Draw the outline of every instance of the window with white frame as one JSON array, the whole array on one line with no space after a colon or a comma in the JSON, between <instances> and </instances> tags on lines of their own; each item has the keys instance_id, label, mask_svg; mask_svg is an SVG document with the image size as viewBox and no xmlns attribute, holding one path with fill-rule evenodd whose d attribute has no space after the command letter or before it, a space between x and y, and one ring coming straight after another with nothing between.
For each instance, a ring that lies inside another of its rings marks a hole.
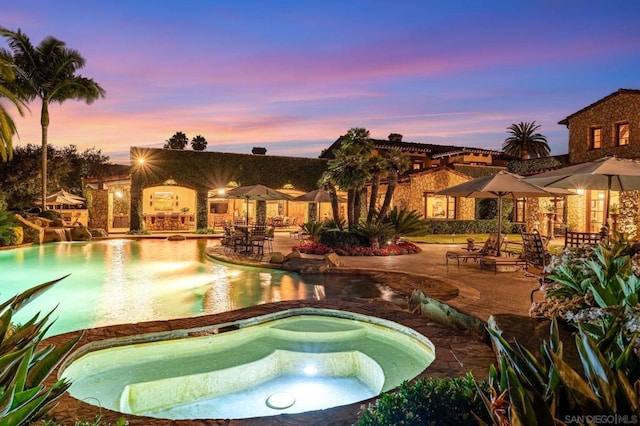
<instances>
[{"instance_id":1,"label":"window with white frame","mask_svg":"<svg viewBox=\"0 0 640 426\"><path fill-rule=\"evenodd\" d=\"M441 195L436 195L433 193L425 193L424 196L425 202L424 215L426 218L439 219L455 219L456 203L456 197L453 197Z\"/></svg>"}]
</instances>

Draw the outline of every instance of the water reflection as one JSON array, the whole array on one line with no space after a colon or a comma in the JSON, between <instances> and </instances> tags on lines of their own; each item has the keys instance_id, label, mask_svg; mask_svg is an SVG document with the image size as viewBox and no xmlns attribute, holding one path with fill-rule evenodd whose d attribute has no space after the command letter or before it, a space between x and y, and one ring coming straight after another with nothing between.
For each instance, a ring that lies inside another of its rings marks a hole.
<instances>
[{"instance_id":1,"label":"water reflection","mask_svg":"<svg viewBox=\"0 0 640 426\"><path fill-rule=\"evenodd\" d=\"M56 307L57 322L51 327L53 333L113 324L167 319L217 313L264 303L301 299L320 299L342 295L365 297L381 297L381 287L363 276L307 275L302 276L278 270L232 266L207 260L203 252L208 245L218 243L212 240L167 241L163 240L105 240L91 242L59 243L13 250L0 256L0 268L3 272L2 300L40 283L59 278L67 274L72 274L38 298L19 314L22 321L40 311L47 312Z\"/></svg>"}]
</instances>

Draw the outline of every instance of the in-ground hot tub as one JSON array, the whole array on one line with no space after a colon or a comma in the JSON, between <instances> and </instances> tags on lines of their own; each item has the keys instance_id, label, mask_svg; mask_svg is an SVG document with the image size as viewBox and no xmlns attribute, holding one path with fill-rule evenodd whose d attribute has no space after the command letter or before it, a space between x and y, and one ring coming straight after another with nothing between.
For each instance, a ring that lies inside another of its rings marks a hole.
<instances>
[{"instance_id":1,"label":"in-ground hot tub","mask_svg":"<svg viewBox=\"0 0 640 426\"><path fill-rule=\"evenodd\" d=\"M243 418L302 412L349 404L364 400L396 387L421 373L434 359L434 346L426 337L405 326L386 320L349 312L314 308L300 308L275 313L237 322L177 332L142 335L126 339L113 339L85 345L72 354L59 375L74 382L68 392L77 399L123 413L170 419Z\"/></svg>"}]
</instances>

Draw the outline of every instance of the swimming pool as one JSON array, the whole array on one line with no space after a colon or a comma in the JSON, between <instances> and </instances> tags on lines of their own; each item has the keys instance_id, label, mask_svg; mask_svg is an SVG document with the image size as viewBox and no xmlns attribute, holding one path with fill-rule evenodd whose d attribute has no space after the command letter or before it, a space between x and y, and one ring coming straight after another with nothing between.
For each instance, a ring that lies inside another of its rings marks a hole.
<instances>
[{"instance_id":1,"label":"swimming pool","mask_svg":"<svg viewBox=\"0 0 640 426\"><path fill-rule=\"evenodd\" d=\"M85 242L65 242L0 251L0 269L2 273L0 300L5 300L35 285L71 274L20 311L15 320L22 323L38 312L46 313L57 306L54 316L56 320L50 330L49 335L76 330L116 324L171 319L218 313L265 303L287 300L322 298L343 294L349 294L362 297L379 297L384 295L384 288L363 276L346 277L318 275L303 275L270 269L251 268L224 264L206 259L204 249L219 242L205 239L178 241L147 239L136 240L114 239Z\"/></svg>"},{"instance_id":2,"label":"swimming pool","mask_svg":"<svg viewBox=\"0 0 640 426\"><path fill-rule=\"evenodd\" d=\"M303 412L350 404L367 399L394 388L420 374L435 358L433 345L426 337L407 327L391 321L351 312L313 308L298 308L215 326L136 336L133 343L130 338L118 338L94 342L79 348L68 358L59 375L72 381L69 394L90 404L124 413L168 419L187 419L244 418Z\"/></svg>"}]
</instances>

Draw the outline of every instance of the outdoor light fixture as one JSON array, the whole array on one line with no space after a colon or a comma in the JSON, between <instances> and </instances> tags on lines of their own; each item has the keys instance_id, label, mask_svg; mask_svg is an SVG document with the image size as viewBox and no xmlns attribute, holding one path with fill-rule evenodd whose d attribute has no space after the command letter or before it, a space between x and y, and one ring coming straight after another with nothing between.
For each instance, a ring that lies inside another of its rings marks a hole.
<instances>
[{"instance_id":1,"label":"outdoor light fixture","mask_svg":"<svg viewBox=\"0 0 640 426\"><path fill-rule=\"evenodd\" d=\"M225 193L226 192L224 188L220 188L217 191L219 196L220 195L224 195Z\"/></svg>"},{"instance_id":2,"label":"outdoor light fixture","mask_svg":"<svg viewBox=\"0 0 640 426\"><path fill-rule=\"evenodd\" d=\"M583 195L584 193L584 189L580 188L577 189L577 194L579 195Z\"/></svg>"},{"instance_id":3,"label":"outdoor light fixture","mask_svg":"<svg viewBox=\"0 0 640 426\"><path fill-rule=\"evenodd\" d=\"M144 158L138 158L138 160L137 161L139 165L143 165L145 161Z\"/></svg>"},{"instance_id":4,"label":"outdoor light fixture","mask_svg":"<svg viewBox=\"0 0 640 426\"><path fill-rule=\"evenodd\" d=\"M123 196L123 195L122 191L117 191L115 194L117 198L122 198Z\"/></svg>"},{"instance_id":5,"label":"outdoor light fixture","mask_svg":"<svg viewBox=\"0 0 640 426\"><path fill-rule=\"evenodd\" d=\"M308 365L304 367L303 371L306 375L311 376L315 376L318 372L318 370L316 366L312 365Z\"/></svg>"}]
</instances>

